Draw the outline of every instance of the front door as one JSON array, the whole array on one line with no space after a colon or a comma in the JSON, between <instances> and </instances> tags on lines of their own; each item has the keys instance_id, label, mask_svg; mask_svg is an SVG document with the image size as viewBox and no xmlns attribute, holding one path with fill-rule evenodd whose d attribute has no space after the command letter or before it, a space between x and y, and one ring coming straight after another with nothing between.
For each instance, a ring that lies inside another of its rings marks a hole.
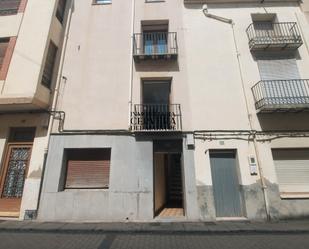
<instances>
[{"instance_id":1,"label":"front door","mask_svg":"<svg viewBox=\"0 0 309 249\"><path fill-rule=\"evenodd\" d=\"M218 217L243 217L243 207L241 199L240 191L240 187L237 174L236 163L236 158L235 151L211 151L210 154L211 172L212 176L214 199L215 203L216 215Z\"/></svg>"},{"instance_id":2,"label":"front door","mask_svg":"<svg viewBox=\"0 0 309 249\"><path fill-rule=\"evenodd\" d=\"M22 130L16 131L15 129L11 134L6 150L3 162L1 169L0 186L0 216L18 216L19 214L25 181L28 170L29 163L31 155L32 145L33 138L34 134L30 134L28 129L24 134ZM16 135L12 135L13 132ZM29 142L25 142L26 139ZM32 129L31 133L34 131ZM20 139L20 142L17 141Z\"/></svg>"}]
</instances>

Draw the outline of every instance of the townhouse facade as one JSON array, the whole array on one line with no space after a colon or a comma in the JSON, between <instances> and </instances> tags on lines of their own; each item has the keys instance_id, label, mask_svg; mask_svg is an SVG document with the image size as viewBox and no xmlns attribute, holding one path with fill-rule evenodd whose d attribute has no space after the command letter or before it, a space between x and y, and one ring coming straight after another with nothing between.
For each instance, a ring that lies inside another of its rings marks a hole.
<instances>
[{"instance_id":1,"label":"townhouse facade","mask_svg":"<svg viewBox=\"0 0 309 249\"><path fill-rule=\"evenodd\" d=\"M307 217L309 213L309 48L309 22L307 4L295 0L277 1L219 0L87 0L47 1L29 0L23 12L0 16L0 37L18 37L17 42L11 53L12 59L8 60L6 51L0 71L7 70L7 80L3 81L0 107L5 110L0 117L2 136L1 186L0 215L54 221L150 221L173 220L204 221L225 219L258 220ZM49 64L49 87L44 83L47 58L56 58ZM42 41L33 40L33 26L43 33L37 35ZM24 102L30 89L35 89L30 104ZM49 54L50 41L59 51ZM14 148L19 150L22 158L14 157Z\"/></svg>"},{"instance_id":2,"label":"townhouse facade","mask_svg":"<svg viewBox=\"0 0 309 249\"><path fill-rule=\"evenodd\" d=\"M1 194L0 201L0 217L16 217L21 219L34 217L38 203L44 159L48 142L48 130L50 119L49 110L53 97L54 82L56 82L57 62L61 51L63 31L64 6L56 0L47 1L35 0L0 0L0 117L0 149L1 161L0 190Z\"/></svg>"}]
</instances>

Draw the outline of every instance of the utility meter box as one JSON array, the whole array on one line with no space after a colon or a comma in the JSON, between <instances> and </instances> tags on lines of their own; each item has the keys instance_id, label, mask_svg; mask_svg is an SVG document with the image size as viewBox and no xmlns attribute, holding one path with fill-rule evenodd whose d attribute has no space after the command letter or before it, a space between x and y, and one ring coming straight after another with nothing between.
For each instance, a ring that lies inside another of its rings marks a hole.
<instances>
[{"instance_id":1,"label":"utility meter box","mask_svg":"<svg viewBox=\"0 0 309 249\"><path fill-rule=\"evenodd\" d=\"M257 175L258 173L257 165L255 156L251 155L249 156L249 160L250 174L253 175Z\"/></svg>"}]
</instances>

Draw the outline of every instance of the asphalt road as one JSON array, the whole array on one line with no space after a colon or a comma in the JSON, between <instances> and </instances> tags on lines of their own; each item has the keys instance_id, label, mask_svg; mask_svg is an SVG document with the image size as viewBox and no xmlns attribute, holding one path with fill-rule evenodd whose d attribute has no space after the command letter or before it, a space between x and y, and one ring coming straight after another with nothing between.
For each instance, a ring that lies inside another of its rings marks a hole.
<instances>
[{"instance_id":1,"label":"asphalt road","mask_svg":"<svg viewBox=\"0 0 309 249\"><path fill-rule=\"evenodd\" d=\"M264 234L250 234L246 233L242 234L204 234L200 233L196 234L171 234L157 233L151 234L129 233L110 233L106 234L98 233L88 233L84 234L78 233L57 233L19 232L0 232L0 248L3 249L175 249L250 249L309 249L309 233L289 234L274 234L270 233Z\"/></svg>"}]
</instances>

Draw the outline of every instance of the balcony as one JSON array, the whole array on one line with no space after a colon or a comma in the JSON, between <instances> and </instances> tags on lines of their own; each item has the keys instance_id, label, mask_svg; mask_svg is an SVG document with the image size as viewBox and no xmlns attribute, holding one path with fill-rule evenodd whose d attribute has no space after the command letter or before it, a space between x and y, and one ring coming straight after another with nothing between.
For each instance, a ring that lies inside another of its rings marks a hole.
<instances>
[{"instance_id":1,"label":"balcony","mask_svg":"<svg viewBox=\"0 0 309 249\"><path fill-rule=\"evenodd\" d=\"M17 14L20 4L21 0L0 0L0 16L11 15Z\"/></svg>"},{"instance_id":2,"label":"balcony","mask_svg":"<svg viewBox=\"0 0 309 249\"><path fill-rule=\"evenodd\" d=\"M303 43L298 27L296 22L284 22L280 23L262 22L255 22L250 25L246 30L249 40L249 46L251 51L264 50L287 49L294 50L300 47Z\"/></svg>"},{"instance_id":3,"label":"balcony","mask_svg":"<svg viewBox=\"0 0 309 249\"><path fill-rule=\"evenodd\" d=\"M182 127L181 122L181 109L180 104L136 104L133 108L131 115L131 130L134 131L148 132L167 131L181 131Z\"/></svg>"},{"instance_id":4,"label":"balcony","mask_svg":"<svg viewBox=\"0 0 309 249\"><path fill-rule=\"evenodd\" d=\"M309 110L309 80L295 79L297 80L262 80L252 87L252 91L254 96L255 106L258 111L262 113L273 112L277 112L298 111Z\"/></svg>"},{"instance_id":5,"label":"balcony","mask_svg":"<svg viewBox=\"0 0 309 249\"><path fill-rule=\"evenodd\" d=\"M133 41L133 56L136 61L149 59L153 60L158 59L169 59L173 60L177 59L178 55L177 32L146 32L142 33L134 34Z\"/></svg>"}]
</instances>

